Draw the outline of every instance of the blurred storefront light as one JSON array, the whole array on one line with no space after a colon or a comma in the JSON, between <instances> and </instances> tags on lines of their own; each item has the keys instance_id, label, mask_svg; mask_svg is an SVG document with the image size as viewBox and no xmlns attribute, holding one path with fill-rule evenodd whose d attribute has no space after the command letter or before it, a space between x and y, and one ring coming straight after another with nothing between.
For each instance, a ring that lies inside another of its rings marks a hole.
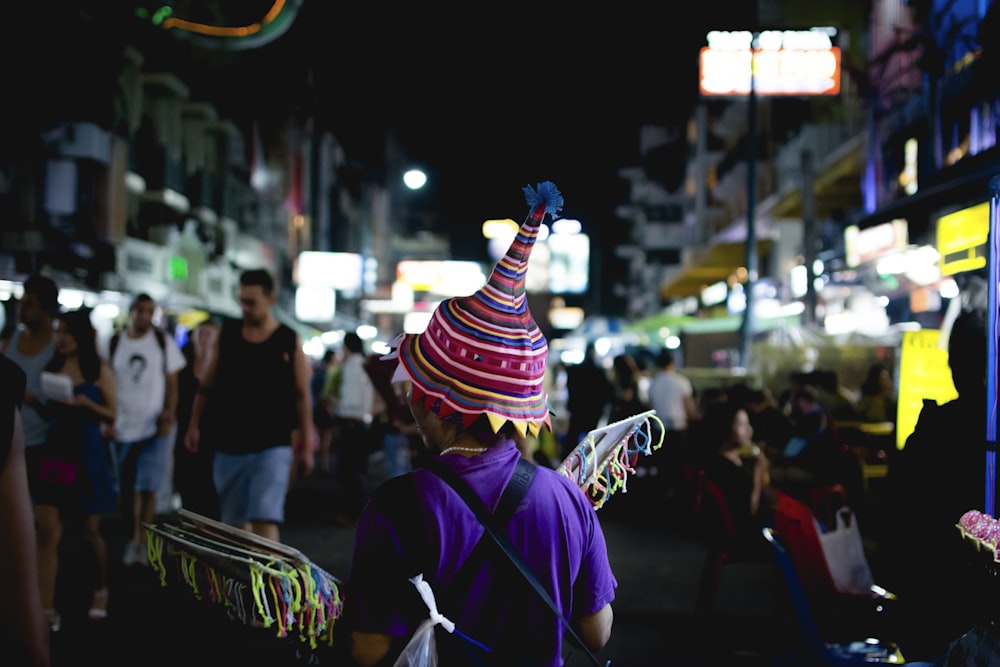
<instances>
[{"instance_id":1,"label":"blurred storefront light","mask_svg":"<svg viewBox=\"0 0 1000 667\"><path fill-rule=\"evenodd\" d=\"M409 334L416 334L423 333L427 326L432 313L428 312L412 312L405 314L403 322L403 332Z\"/></svg>"},{"instance_id":2,"label":"blurred storefront light","mask_svg":"<svg viewBox=\"0 0 1000 667\"><path fill-rule=\"evenodd\" d=\"M331 321L335 318L336 295L335 290L331 287L298 286L295 293L295 317L303 322L318 323Z\"/></svg>"}]
</instances>

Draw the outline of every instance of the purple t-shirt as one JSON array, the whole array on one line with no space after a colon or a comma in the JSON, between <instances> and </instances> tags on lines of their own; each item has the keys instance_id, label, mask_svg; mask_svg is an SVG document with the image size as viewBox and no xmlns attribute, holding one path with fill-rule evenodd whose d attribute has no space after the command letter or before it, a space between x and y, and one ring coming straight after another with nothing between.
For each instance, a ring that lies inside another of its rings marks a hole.
<instances>
[{"instance_id":1,"label":"purple t-shirt","mask_svg":"<svg viewBox=\"0 0 1000 667\"><path fill-rule=\"evenodd\" d=\"M461 565L468 559L480 538L490 541L474 514L448 485L431 471L415 470L413 482L420 500L426 563L433 572L422 572L434 591L439 611L467 635L495 649L555 666L562 665L562 639L566 631L559 619L492 543L487 560L470 577L464 572L460 590L448 589ZM568 620L595 612L613 601L617 584L609 563L605 539L595 511L582 490L569 479L540 465L528 490L506 528L511 541ZM371 501L366 507L358 523L352 567L345 599L345 621L352 630L408 637L429 614L409 578L416 573L406 562L396 531ZM470 459L453 453L438 459L461 476L491 510L495 508L521 454L511 440Z\"/></svg>"}]
</instances>

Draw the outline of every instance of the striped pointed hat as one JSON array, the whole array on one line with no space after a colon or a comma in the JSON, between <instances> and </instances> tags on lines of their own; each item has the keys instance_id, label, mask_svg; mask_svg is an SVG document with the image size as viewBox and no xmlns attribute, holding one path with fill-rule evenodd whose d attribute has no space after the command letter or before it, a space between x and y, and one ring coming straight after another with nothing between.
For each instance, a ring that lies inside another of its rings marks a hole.
<instances>
[{"instance_id":1,"label":"striped pointed hat","mask_svg":"<svg viewBox=\"0 0 1000 667\"><path fill-rule=\"evenodd\" d=\"M562 195L553 183L548 181L523 188L530 211L506 254L495 266L486 284L472 296L447 298L434 310L424 333L401 335L395 353L400 361L394 379L412 381L412 400L422 400L426 409L443 419L460 419L465 428L485 413L495 433L509 420L521 435L537 435L543 425L551 431L548 397L543 387L547 358L547 341L528 310L525 287L528 259L546 213L555 214L563 207Z\"/></svg>"}]
</instances>

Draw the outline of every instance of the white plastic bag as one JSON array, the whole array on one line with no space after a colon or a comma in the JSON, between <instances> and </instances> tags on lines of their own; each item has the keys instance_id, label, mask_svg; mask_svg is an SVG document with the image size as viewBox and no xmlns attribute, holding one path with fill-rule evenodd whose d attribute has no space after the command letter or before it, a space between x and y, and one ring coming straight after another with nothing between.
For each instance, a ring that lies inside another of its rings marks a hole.
<instances>
[{"instance_id":1,"label":"white plastic bag","mask_svg":"<svg viewBox=\"0 0 1000 667\"><path fill-rule=\"evenodd\" d=\"M410 579L416 587L429 610L429 618L421 623L395 662L393 667L438 667L438 659L435 638L435 626L440 623L449 633L454 631L454 623L439 613L436 606L436 601L432 590L427 582L423 580L421 573Z\"/></svg>"},{"instance_id":2,"label":"white plastic bag","mask_svg":"<svg viewBox=\"0 0 1000 667\"><path fill-rule=\"evenodd\" d=\"M819 533L819 538L830 574L838 591L847 594L869 594L874 581L864 549L862 539L854 513L849 507L843 507L836 512L836 525L833 529Z\"/></svg>"},{"instance_id":3,"label":"white plastic bag","mask_svg":"<svg viewBox=\"0 0 1000 667\"><path fill-rule=\"evenodd\" d=\"M436 624L432 619L427 619L419 626L394 663L394 667L437 667L438 663L434 628Z\"/></svg>"}]
</instances>

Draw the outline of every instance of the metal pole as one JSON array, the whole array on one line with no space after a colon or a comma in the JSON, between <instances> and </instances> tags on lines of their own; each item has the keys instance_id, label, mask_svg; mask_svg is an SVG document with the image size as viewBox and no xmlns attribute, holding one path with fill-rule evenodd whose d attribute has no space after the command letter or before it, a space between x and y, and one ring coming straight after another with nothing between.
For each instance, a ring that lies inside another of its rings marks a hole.
<instances>
[{"instance_id":1,"label":"metal pole","mask_svg":"<svg viewBox=\"0 0 1000 667\"><path fill-rule=\"evenodd\" d=\"M996 412L998 375L997 356L997 324L995 315L998 307L997 296L998 265L1000 250L998 239L1000 235L1000 176L994 176L990 183L990 209L988 273L987 346L986 391L986 468L984 513L992 516L996 516L995 503L998 492L996 468L997 460L997 416Z\"/></svg>"},{"instance_id":2,"label":"metal pole","mask_svg":"<svg viewBox=\"0 0 1000 667\"><path fill-rule=\"evenodd\" d=\"M751 345L754 331L754 315L753 290L758 271L758 259L755 222L755 218L757 139L757 110L756 105L754 49L758 35L755 31L751 44L750 61L750 87L748 101L748 124L749 140L747 164L747 224L745 245L747 278L745 285L745 307L740 334L740 366L749 370Z\"/></svg>"},{"instance_id":3,"label":"metal pole","mask_svg":"<svg viewBox=\"0 0 1000 667\"><path fill-rule=\"evenodd\" d=\"M816 319L817 296L814 283L815 277L813 267L816 257L816 220L815 179L812 153L808 150L804 150L801 155L802 181L801 199L802 203L802 209L804 257L806 272L806 286L804 320L809 325L813 324Z\"/></svg>"}]
</instances>

